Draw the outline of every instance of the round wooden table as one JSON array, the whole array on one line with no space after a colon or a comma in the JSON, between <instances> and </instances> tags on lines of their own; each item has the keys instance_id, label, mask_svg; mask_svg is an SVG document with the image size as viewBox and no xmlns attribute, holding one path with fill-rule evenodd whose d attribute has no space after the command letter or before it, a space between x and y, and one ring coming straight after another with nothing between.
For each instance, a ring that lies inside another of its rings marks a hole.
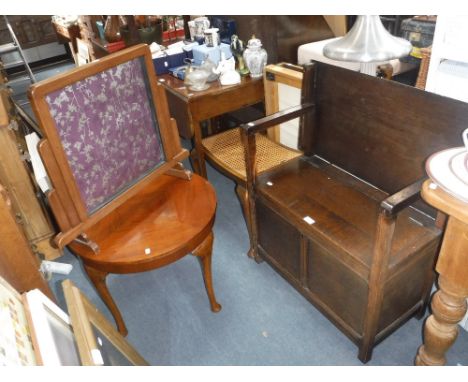
<instances>
[{"instance_id":1,"label":"round wooden table","mask_svg":"<svg viewBox=\"0 0 468 382\"><path fill-rule=\"evenodd\" d=\"M426 202L449 216L443 241L435 269L439 275L439 289L434 295L431 302L432 314L425 323L424 332L424 343L419 349L415 361L415 365L444 365L446 362L445 353L455 341L458 335L458 322L465 316L467 309L466 299L468 295L468 204L451 195L428 180L423 184L421 195Z\"/></svg>"},{"instance_id":2,"label":"round wooden table","mask_svg":"<svg viewBox=\"0 0 468 382\"><path fill-rule=\"evenodd\" d=\"M123 319L105 283L106 276L110 273L122 274L149 271L174 262L190 253L199 258L201 262L204 280L212 311L217 312L221 309L215 298L212 282L211 261L213 238L212 228L215 220L216 204L216 196L213 188L203 177L193 174L191 181L167 175L162 175L125 203L85 232L90 239L99 245L99 252L95 253L90 247L74 242L68 247L82 259L86 271L101 297L110 310L117 324L119 332L126 336L128 332Z\"/></svg>"}]
</instances>

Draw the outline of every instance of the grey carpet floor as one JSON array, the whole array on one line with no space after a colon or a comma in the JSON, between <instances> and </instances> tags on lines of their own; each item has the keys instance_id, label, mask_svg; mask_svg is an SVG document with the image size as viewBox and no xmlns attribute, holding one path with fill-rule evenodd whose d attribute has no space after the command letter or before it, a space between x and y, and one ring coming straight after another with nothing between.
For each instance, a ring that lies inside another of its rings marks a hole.
<instances>
[{"instance_id":1,"label":"grey carpet floor","mask_svg":"<svg viewBox=\"0 0 468 382\"><path fill-rule=\"evenodd\" d=\"M211 313L199 265L194 257L188 256L167 267L144 273L127 275L109 275L108 286L120 309L129 330L128 339L148 362L153 365L361 365L358 359L356 346L266 263L257 264L246 256L248 248L248 237L240 206L234 192L234 183L208 166L208 177L216 189L218 199L213 256L213 276L216 296L223 309L218 313ZM412 319L376 347L372 359L367 365L412 365L416 351L422 340L422 320ZM69 277L110 320L110 314L99 298L85 275L79 262L70 254L66 254L59 261L73 264L74 268ZM462 330L459 337L447 355L449 365L468 365L468 333ZM63 308L63 295L60 284L63 277L55 276L51 284Z\"/></svg>"}]
</instances>

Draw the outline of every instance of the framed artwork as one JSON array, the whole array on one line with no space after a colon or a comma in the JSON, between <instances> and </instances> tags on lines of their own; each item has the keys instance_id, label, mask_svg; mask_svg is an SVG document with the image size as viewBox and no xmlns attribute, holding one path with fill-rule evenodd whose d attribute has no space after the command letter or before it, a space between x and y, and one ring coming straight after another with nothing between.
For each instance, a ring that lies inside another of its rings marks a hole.
<instances>
[{"instance_id":1,"label":"framed artwork","mask_svg":"<svg viewBox=\"0 0 468 382\"><path fill-rule=\"evenodd\" d=\"M81 365L73 331L68 315L37 288L22 295L35 352L37 364L47 366L77 366Z\"/></svg>"},{"instance_id":2,"label":"framed artwork","mask_svg":"<svg viewBox=\"0 0 468 382\"><path fill-rule=\"evenodd\" d=\"M10 284L0 277L0 366L28 366L37 364L28 323L23 303L20 295Z\"/></svg>"},{"instance_id":3,"label":"framed artwork","mask_svg":"<svg viewBox=\"0 0 468 382\"><path fill-rule=\"evenodd\" d=\"M130 344L99 311L81 292L70 280L64 280L62 284L67 305L71 321L71 325L73 329L82 364L90 366L128 366L133 365L142 366L149 365Z\"/></svg>"},{"instance_id":4,"label":"framed artwork","mask_svg":"<svg viewBox=\"0 0 468 382\"><path fill-rule=\"evenodd\" d=\"M76 40L77 46L76 60L77 66L81 66L89 63L90 61L89 48L87 44L82 40L77 38Z\"/></svg>"},{"instance_id":5,"label":"framed artwork","mask_svg":"<svg viewBox=\"0 0 468 382\"><path fill-rule=\"evenodd\" d=\"M56 137L64 149L60 154L71 170L71 176L76 182L80 198L84 202L87 214L92 214L126 190L165 161L155 110L150 93L149 81L143 58L137 56L119 64L91 74L88 67L84 68L85 78L71 79L67 83L57 82L56 89L45 94L47 108L52 124L43 126L48 138L52 143Z\"/></svg>"}]
</instances>

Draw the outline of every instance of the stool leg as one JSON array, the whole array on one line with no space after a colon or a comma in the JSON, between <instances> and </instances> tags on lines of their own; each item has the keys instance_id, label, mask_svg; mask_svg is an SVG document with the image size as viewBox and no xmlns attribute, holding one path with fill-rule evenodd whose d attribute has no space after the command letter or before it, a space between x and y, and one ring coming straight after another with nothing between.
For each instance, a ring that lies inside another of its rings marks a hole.
<instances>
[{"instance_id":1,"label":"stool leg","mask_svg":"<svg viewBox=\"0 0 468 382\"><path fill-rule=\"evenodd\" d=\"M192 253L195 256L200 260L205 286L211 306L211 310L214 312L218 312L221 310L221 306L216 300L213 288L211 267L211 263L213 240L213 232L211 232L205 239Z\"/></svg>"},{"instance_id":2,"label":"stool leg","mask_svg":"<svg viewBox=\"0 0 468 382\"><path fill-rule=\"evenodd\" d=\"M124 336L128 335L128 331L125 324L120 312L109 291L106 284L105 280L108 274L108 273L97 270L96 269L86 265L84 265L85 270L96 289L103 301L109 309L117 325L118 331Z\"/></svg>"},{"instance_id":3,"label":"stool leg","mask_svg":"<svg viewBox=\"0 0 468 382\"><path fill-rule=\"evenodd\" d=\"M254 259L258 264L264 261L258 254L256 248L256 243L254 243L253 234L252 220L252 215L249 202L246 188L242 185L236 184L235 190L238 198L240 202L242 209L248 232L250 244L250 248L248 254L249 257Z\"/></svg>"},{"instance_id":4,"label":"stool leg","mask_svg":"<svg viewBox=\"0 0 468 382\"><path fill-rule=\"evenodd\" d=\"M194 135L192 140L193 144L193 148L191 152L191 158L193 167L195 172L206 179L207 179L207 173L206 168L205 159L202 142L201 124L200 126L201 121L194 119L190 115L190 122L192 126Z\"/></svg>"}]
</instances>

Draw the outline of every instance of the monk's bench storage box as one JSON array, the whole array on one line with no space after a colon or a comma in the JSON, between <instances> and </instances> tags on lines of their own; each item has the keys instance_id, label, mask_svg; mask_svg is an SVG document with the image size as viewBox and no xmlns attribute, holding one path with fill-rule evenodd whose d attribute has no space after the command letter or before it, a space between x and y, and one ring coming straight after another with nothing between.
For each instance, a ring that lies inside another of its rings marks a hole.
<instances>
[{"instance_id":1,"label":"monk's bench storage box","mask_svg":"<svg viewBox=\"0 0 468 382\"><path fill-rule=\"evenodd\" d=\"M305 69L302 105L247 124L243 127L249 188L251 217L251 255L265 260L359 347L359 359L365 363L371 358L373 347L414 315L423 317L434 279L434 264L441 236L444 219L420 199L419 191L425 177L424 162L433 152L459 145L461 133L468 124L468 104L447 98L388 80L380 79L322 63L314 63ZM257 175L255 161L256 155L255 134L297 116L301 117L300 140L304 155Z\"/></svg>"}]
</instances>

